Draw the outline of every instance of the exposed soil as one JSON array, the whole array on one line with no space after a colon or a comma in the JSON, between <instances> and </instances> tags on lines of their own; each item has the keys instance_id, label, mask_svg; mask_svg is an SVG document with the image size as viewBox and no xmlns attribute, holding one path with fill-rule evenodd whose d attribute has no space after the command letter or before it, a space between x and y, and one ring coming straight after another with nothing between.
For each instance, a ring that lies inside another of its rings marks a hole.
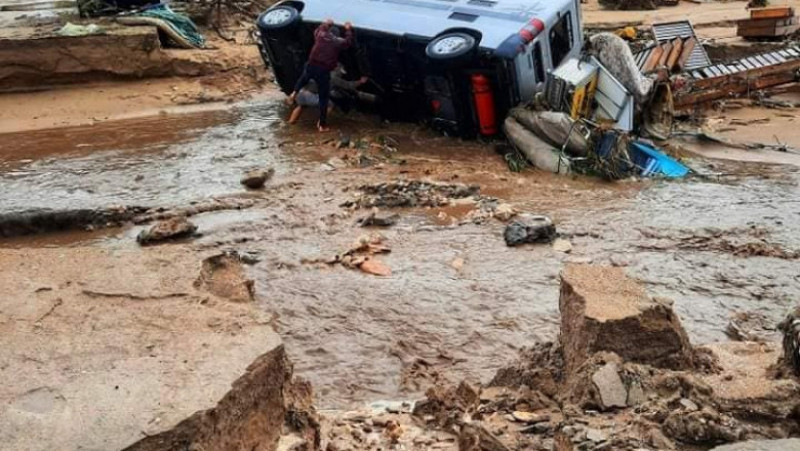
<instances>
[{"instance_id":1,"label":"exposed soil","mask_svg":"<svg viewBox=\"0 0 800 451\"><path fill-rule=\"evenodd\" d=\"M172 429L165 441L181 441L180 420L214 407L235 410L247 403L225 401L230 386L265 349L274 328L281 336L295 374L310 380L322 419L322 438L336 450L403 446L407 449L604 449L706 449L717 442L798 434L780 400L749 402L762 389L791 395L791 387L753 386L778 354L776 327L800 296L798 208L800 163L793 152L770 149L747 150L683 139L671 143L697 173L683 181L633 180L610 183L587 177L564 177L532 170L514 174L490 145L441 137L420 126L388 123L358 114L331 117L337 131L320 135L310 115L294 128L282 123L288 111L267 81L254 47L232 50L211 72L179 72L197 77L97 83L54 90L0 95L0 279L8 289L0 306L0 333L13 345L0 348L0 376L9 382L0 394L0 438L11 449L53 449L58 439L94 445L112 435L115 449ZM680 366L625 361L602 353L578 365L582 377L563 390L564 356L555 344L561 327L559 274L567 263L612 265L606 277L585 278L581 287L616 301L617 310L587 310L600 322L626 321L633 299L646 294L670 297L686 331L675 335L678 345L758 338L762 344L743 343L714 347L719 367L694 353ZM800 143L793 125L795 107L771 108L749 104L706 113L723 136L749 142ZM140 411L135 422L151 426L126 431L97 422L64 436L42 426L41 420L73 425L96 397L113 400L116 385L131 387L120 404L142 407L151 384L167 384L170 402ZM730 28L730 21L745 15L743 2L680 5L645 13L602 11L591 1L584 19L595 26L690 17L702 28ZM556 225L558 240L509 248L503 232L517 214L548 215ZM597 402L603 391L591 389L596 371L609 365L617 369L628 397L644 398L641 409L606 409ZM139 248L134 238L158 220L189 216L198 234L153 247ZM245 173L271 167L275 173L263 188L248 191L240 182ZM202 424L236 429L209 410L188 420L184 432ZM317 428L309 416L289 414L283 420L301 435ZM642 283L634 287L610 282L621 269ZM281 419L254 415L250 425L275 426ZM297 436L265 438L287 444ZM474 426L464 415L486 422ZM712 398L707 386L721 387Z\"/></svg>"}]
</instances>

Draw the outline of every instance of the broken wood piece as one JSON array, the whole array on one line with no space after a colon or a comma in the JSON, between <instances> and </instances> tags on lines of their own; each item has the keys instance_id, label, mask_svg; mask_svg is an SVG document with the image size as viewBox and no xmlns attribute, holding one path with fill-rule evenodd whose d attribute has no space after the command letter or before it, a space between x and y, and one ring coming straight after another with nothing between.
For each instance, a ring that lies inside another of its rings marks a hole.
<instances>
[{"instance_id":1,"label":"broken wood piece","mask_svg":"<svg viewBox=\"0 0 800 451\"><path fill-rule=\"evenodd\" d=\"M672 48L667 58L666 65L668 70L671 72L676 65L681 54L683 47L683 40L680 38L676 38L671 42Z\"/></svg>"},{"instance_id":2,"label":"broken wood piece","mask_svg":"<svg viewBox=\"0 0 800 451\"><path fill-rule=\"evenodd\" d=\"M755 8L750 10L750 15L752 19L760 19L781 18L790 17L794 15L794 9L789 6L778 6L776 7Z\"/></svg>"},{"instance_id":3,"label":"broken wood piece","mask_svg":"<svg viewBox=\"0 0 800 451\"><path fill-rule=\"evenodd\" d=\"M717 76L693 81L691 85L691 92L677 95L675 99L675 108L682 108L756 90L779 85L796 81L795 71L800 70L800 60L795 60L784 63L761 67L747 71L729 75Z\"/></svg>"},{"instance_id":4,"label":"broken wood piece","mask_svg":"<svg viewBox=\"0 0 800 451\"><path fill-rule=\"evenodd\" d=\"M696 37L690 37L683 43L683 47L680 56L678 60L678 71L684 71L690 59L693 51L697 42Z\"/></svg>"}]
</instances>

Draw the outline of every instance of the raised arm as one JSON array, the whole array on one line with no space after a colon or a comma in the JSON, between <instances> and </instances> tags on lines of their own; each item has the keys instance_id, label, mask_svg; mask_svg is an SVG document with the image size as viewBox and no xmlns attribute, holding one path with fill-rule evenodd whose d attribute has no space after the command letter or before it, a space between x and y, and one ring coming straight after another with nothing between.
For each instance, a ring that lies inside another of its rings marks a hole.
<instances>
[{"instance_id":1,"label":"raised arm","mask_svg":"<svg viewBox=\"0 0 800 451\"><path fill-rule=\"evenodd\" d=\"M350 47L354 44L355 40L352 25L350 22L346 22L344 26L345 30L345 35L342 43L341 44L342 48L345 49Z\"/></svg>"}]
</instances>

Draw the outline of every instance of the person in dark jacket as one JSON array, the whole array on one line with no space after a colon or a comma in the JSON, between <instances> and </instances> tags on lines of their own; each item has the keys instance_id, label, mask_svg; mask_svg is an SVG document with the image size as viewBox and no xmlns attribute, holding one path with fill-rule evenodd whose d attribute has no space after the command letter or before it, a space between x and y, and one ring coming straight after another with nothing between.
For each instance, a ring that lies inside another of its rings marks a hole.
<instances>
[{"instance_id":1,"label":"person in dark jacket","mask_svg":"<svg viewBox=\"0 0 800 451\"><path fill-rule=\"evenodd\" d=\"M330 93L331 72L336 69L340 53L354 44L354 37L352 26L348 21L344 26L345 38L340 37L333 21L329 19L317 28L315 32L315 43L311 51L309 59L302 75L296 84L293 92L289 98L289 103L294 104L298 94L312 79L317 83L319 99L319 117L318 128L320 132L328 131L327 122L328 105Z\"/></svg>"}]
</instances>

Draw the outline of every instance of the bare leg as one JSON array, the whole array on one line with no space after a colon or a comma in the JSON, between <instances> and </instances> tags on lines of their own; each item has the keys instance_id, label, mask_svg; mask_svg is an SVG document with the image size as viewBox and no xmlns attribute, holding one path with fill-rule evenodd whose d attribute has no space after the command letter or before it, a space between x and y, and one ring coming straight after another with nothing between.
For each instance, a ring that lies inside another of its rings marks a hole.
<instances>
[{"instance_id":1,"label":"bare leg","mask_svg":"<svg viewBox=\"0 0 800 451\"><path fill-rule=\"evenodd\" d=\"M303 110L303 106L298 106L293 109L293 110L288 121L289 124L295 124L299 119L301 115Z\"/></svg>"}]
</instances>

